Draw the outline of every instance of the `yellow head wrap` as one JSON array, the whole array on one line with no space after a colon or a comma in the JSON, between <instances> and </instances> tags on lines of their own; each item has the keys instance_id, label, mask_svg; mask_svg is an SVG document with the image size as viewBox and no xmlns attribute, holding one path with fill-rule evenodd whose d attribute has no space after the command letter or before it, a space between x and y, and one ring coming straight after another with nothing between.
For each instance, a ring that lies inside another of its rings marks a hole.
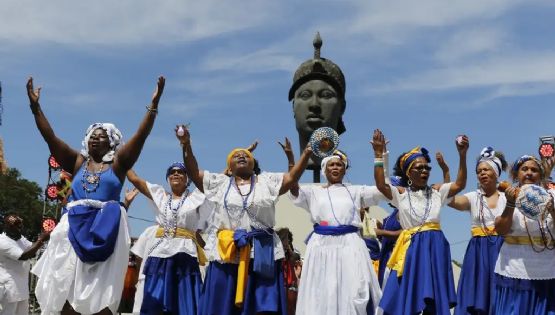
<instances>
[{"instance_id":1,"label":"yellow head wrap","mask_svg":"<svg viewBox=\"0 0 555 315\"><path fill-rule=\"evenodd\" d=\"M231 170L230 163L231 165L231 160L234 155L239 152L245 152L249 157L249 158L254 160L254 157L252 153L248 150L244 148L234 148L227 156L226 163L227 171Z\"/></svg>"}]
</instances>

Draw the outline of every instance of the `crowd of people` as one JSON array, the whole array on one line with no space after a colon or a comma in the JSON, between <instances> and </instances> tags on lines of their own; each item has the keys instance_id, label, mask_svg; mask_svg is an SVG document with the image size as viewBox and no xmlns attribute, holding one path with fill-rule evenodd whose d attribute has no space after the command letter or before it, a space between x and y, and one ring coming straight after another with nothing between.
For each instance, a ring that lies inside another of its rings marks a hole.
<instances>
[{"instance_id":1,"label":"crowd of people","mask_svg":"<svg viewBox=\"0 0 555 315\"><path fill-rule=\"evenodd\" d=\"M401 154L396 160L390 177L387 140L380 130L374 130L371 142L374 153L374 185L354 185L344 181L350 162L345 152L337 150L320 162L324 185L298 185L313 152L308 144L296 162L288 138L282 146L289 164L286 172L260 171L253 153L255 146L234 149L228 154L224 172L211 172L201 169L193 151L190 131L183 125L175 127L176 148L181 148L183 161L171 163L164 173L170 190L144 180L132 169L154 124L166 79L160 77L146 114L134 135L124 145L120 131L111 123L95 123L88 128L80 151L73 149L55 134L39 104L40 90L34 89L31 77L27 84L28 95L37 127L53 155L63 168L73 173L71 192L61 218L53 232L42 234L33 245L21 235L21 220L15 215L5 216L5 233L0 235L0 272L0 314L24 314L28 312L26 275L30 267L27 262L45 242L47 247L31 270L38 278L35 294L43 314L116 314L121 299L130 250L126 208L139 191L151 202L157 223L143 232L131 250L139 259L140 269L133 311L142 314L235 315L246 314L449 314L453 307L455 314L555 314L555 239L553 190L549 190L551 200L540 206L542 214L537 220L524 216L518 207L519 187L526 185L543 186L553 167L553 159L542 160L526 155L516 160L508 170L515 186L502 189L498 186L502 173L509 168L504 155L490 147L484 148L472 168L480 182L477 190L462 194L467 182L467 154L470 139L462 135L455 141L459 162L455 180L451 182L448 168L440 155L435 156L444 172L443 182L430 185L431 159L426 148L418 147ZM468 245L457 290L454 282L449 243L442 232L440 214L444 206L470 212L472 238ZM292 233L287 229L274 230L277 198L285 194L297 206L307 211L314 226L302 261L292 244ZM363 208L387 202L394 211L373 228L368 228ZM120 202L122 187L126 177L136 188L126 194L125 202Z\"/></svg>"}]
</instances>

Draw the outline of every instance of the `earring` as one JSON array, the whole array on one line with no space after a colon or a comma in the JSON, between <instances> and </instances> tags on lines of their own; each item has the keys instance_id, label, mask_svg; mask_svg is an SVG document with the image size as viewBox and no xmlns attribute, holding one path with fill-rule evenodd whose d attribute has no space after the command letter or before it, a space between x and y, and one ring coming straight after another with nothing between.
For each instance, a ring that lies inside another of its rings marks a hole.
<instances>
[{"instance_id":1,"label":"earring","mask_svg":"<svg viewBox=\"0 0 555 315\"><path fill-rule=\"evenodd\" d=\"M409 178L407 182L407 183L409 187L412 186L412 182Z\"/></svg>"}]
</instances>

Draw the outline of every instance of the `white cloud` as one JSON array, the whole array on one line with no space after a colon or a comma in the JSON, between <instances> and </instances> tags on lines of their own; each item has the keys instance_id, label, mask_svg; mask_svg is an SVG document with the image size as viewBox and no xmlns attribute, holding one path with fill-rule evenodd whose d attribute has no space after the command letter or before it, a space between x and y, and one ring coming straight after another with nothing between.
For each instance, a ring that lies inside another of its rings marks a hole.
<instances>
[{"instance_id":1,"label":"white cloud","mask_svg":"<svg viewBox=\"0 0 555 315\"><path fill-rule=\"evenodd\" d=\"M450 63L457 62L469 57L477 56L482 57L483 54L495 52L502 49L505 45L503 43L508 35L504 31L499 28L492 28L482 27L480 28L475 28L465 29L452 35L445 43L443 43L435 54L435 56L441 63Z\"/></svg>"},{"instance_id":2,"label":"white cloud","mask_svg":"<svg viewBox=\"0 0 555 315\"><path fill-rule=\"evenodd\" d=\"M413 1L395 0L386 2L377 0L362 2L357 11L357 17L353 20L352 25L349 31L366 33L367 32L379 37L381 33L391 34L391 32L396 31L412 32L421 27L437 27L453 25L472 19L479 19L492 18L504 13L509 10L522 3L522 0L460 0L454 1L432 0Z\"/></svg>"},{"instance_id":3,"label":"white cloud","mask_svg":"<svg viewBox=\"0 0 555 315\"><path fill-rule=\"evenodd\" d=\"M65 0L44 2L12 0L2 1L0 37L3 41L21 43L52 42L73 45L93 44L110 45L135 44L156 44L200 39L249 28L267 23L271 16L279 13L279 6L269 2L262 2L247 0L239 3L228 1L190 1L174 0L160 1L132 0L114 1L104 0L89 2L84 2Z\"/></svg>"},{"instance_id":4,"label":"white cloud","mask_svg":"<svg viewBox=\"0 0 555 315\"><path fill-rule=\"evenodd\" d=\"M506 56L501 55L492 57L487 60L470 64L466 64L458 66L449 66L411 75L405 79L373 89L374 93L387 93L397 91L427 91L481 87L488 87L500 85L555 82L555 67L551 66L555 63L555 52L548 52L540 53L530 52Z\"/></svg>"}]
</instances>

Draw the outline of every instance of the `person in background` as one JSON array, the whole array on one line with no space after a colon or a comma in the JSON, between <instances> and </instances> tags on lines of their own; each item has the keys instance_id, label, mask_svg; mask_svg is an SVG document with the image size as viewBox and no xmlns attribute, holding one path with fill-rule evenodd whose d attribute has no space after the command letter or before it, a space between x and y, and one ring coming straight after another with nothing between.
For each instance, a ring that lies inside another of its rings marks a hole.
<instances>
[{"instance_id":1,"label":"person in background","mask_svg":"<svg viewBox=\"0 0 555 315\"><path fill-rule=\"evenodd\" d=\"M42 232L35 243L31 243L21 234L23 225L23 220L15 214L10 214L4 217L4 231L0 236L0 273L3 279L0 284L3 288L4 294L0 295L1 315L25 315L29 314L29 276L30 264L29 259L33 258L37 252L49 238L49 233Z\"/></svg>"}]
</instances>

